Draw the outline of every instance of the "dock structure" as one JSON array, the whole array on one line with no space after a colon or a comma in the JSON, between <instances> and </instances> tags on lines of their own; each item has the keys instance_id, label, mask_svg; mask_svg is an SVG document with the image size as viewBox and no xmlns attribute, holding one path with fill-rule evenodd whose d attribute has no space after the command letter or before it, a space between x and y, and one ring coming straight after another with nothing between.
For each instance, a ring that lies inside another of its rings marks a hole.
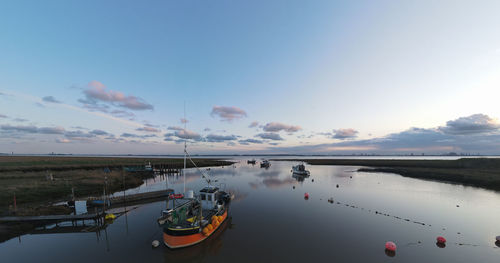
<instances>
[{"instance_id":1,"label":"dock structure","mask_svg":"<svg viewBox=\"0 0 500 263\"><path fill-rule=\"evenodd\" d=\"M108 207L109 206L117 205L136 202L145 200L154 199L165 197L168 197L169 195L174 193L174 189L167 189L165 190L147 192L129 195L119 196L119 195L112 197L107 198ZM95 201L102 200L102 197L91 197L87 199L87 204L90 204Z\"/></svg>"},{"instance_id":2,"label":"dock structure","mask_svg":"<svg viewBox=\"0 0 500 263\"><path fill-rule=\"evenodd\" d=\"M73 215L56 215L34 216L16 216L0 217L0 223L23 222L53 222L72 221L89 220L100 221L105 215L105 213L102 212L98 213L87 214Z\"/></svg>"}]
</instances>

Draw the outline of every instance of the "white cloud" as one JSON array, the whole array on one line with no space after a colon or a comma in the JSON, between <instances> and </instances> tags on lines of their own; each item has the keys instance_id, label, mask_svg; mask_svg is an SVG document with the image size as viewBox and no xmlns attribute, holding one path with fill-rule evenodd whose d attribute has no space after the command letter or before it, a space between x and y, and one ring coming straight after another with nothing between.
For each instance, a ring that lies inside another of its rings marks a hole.
<instances>
[{"instance_id":1,"label":"white cloud","mask_svg":"<svg viewBox=\"0 0 500 263\"><path fill-rule=\"evenodd\" d=\"M275 133L259 133L261 134L257 134L256 137L259 137L263 139L276 140L283 140L283 139L279 134Z\"/></svg>"},{"instance_id":2,"label":"white cloud","mask_svg":"<svg viewBox=\"0 0 500 263\"><path fill-rule=\"evenodd\" d=\"M499 131L500 127L500 123L496 120L484 114L476 114L465 117L461 117L455 120L448 121L444 127L438 127L443 132L449 134L459 135L478 134L495 132Z\"/></svg>"},{"instance_id":3,"label":"white cloud","mask_svg":"<svg viewBox=\"0 0 500 263\"><path fill-rule=\"evenodd\" d=\"M352 139L357 137L358 131L355 130L351 128L346 128L348 129L341 129L333 130L333 134L334 133L332 137L336 139L344 140L347 139Z\"/></svg>"},{"instance_id":4,"label":"white cloud","mask_svg":"<svg viewBox=\"0 0 500 263\"><path fill-rule=\"evenodd\" d=\"M211 115L220 117L222 121L226 121L230 122L234 120L235 119L239 119L247 116L246 112L243 110L237 107L233 106L229 107L223 106L214 106L212 109Z\"/></svg>"},{"instance_id":5,"label":"white cloud","mask_svg":"<svg viewBox=\"0 0 500 263\"><path fill-rule=\"evenodd\" d=\"M296 132L302 129L300 126L297 126L289 125L277 122L270 122L272 123L267 123L263 128L264 131L269 132L278 132L283 130L284 131L291 133Z\"/></svg>"},{"instance_id":6,"label":"white cloud","mask_svg":"<svg viewBox=\"0 0 500 263\"><path fill-rule=\"evenodd\" d=\"M97 104L97 101L105 102L106 103L110 103L113 105L126 108L133 110L152 110L155 108L153 106L142 99L138 97L130 95L127 96L120 92L111 90L107 90L106 86L100 82L96 81L91 81L83 91L86 97L86 100L78 100L81 102L88 105Z\"/></svg>"}]
</instances>

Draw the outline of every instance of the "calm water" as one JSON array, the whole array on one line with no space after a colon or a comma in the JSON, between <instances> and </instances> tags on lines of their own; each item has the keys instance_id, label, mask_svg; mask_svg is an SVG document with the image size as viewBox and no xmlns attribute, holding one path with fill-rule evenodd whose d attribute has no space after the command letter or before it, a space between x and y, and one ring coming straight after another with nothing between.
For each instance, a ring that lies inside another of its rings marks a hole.
<instances>
[{"instance_id":1,"label":"calm water","mask_svg":"<svg viewBox=\"0 0 500 263\"><path fill-rule=\"evenodd\" d=\"M156 223L156 219L165 206L165 202L157 202L139 206L116 220L101 232L55 234L28 234L0 244L1 262L216 262L315 262L500 262L500 250L493 242L496 235L500 235L500 193L470 187L406 178L392 174L356 173L358 167L342 166L306 166L312 172L310 177L300 181L292 177L290 170L294 163L281 161L266 169L240 162L233 167L212 168L210 173L237 195L229 210L231 218L217 236L193 247L177 250L170 250L163 245L155 249L150 246L153 239L161 240L161 230ZM141 187L126 191L132 193L142 191L164 189L167 183L159 178L149 180ZM187 189L198 189L204 185L195 170L189 170L186 181ZM393 241L399 246L395 257L388 257L384 251L385 241ZM181 192L183 186L181 178L169 177L169 186ZM448 241L445 248L437 248L435 240L438 235L444 235ZM304 199L304 192L311 194L309 200ZM333 205L326 200L331 197L335 198Z\"/></svg>"}]
</instances>

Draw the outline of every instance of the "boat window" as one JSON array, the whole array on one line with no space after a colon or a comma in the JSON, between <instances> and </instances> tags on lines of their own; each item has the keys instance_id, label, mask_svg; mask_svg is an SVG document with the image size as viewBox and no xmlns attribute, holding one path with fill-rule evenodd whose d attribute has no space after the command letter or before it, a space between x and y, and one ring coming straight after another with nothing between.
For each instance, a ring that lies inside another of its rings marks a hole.
<instances>
[{"instance_id":1,"label":"boat window","mask_svg":"<svg viewBox=\"0 0 500 263\"><path fill-rule=\"evenodd\" d=\"M212 195L207 195L207 199L208 201L212 201Z\"/></svg>"},{"instance_id":2,"label":"boat window","mask_svg":"<svg viewBox=\"0 0 500 263\"><path fill-rule=\"evenodd\" d=\"M206 198L205 194L201 194L201 200L206 200Z\"/></svg>"}]
</instances>

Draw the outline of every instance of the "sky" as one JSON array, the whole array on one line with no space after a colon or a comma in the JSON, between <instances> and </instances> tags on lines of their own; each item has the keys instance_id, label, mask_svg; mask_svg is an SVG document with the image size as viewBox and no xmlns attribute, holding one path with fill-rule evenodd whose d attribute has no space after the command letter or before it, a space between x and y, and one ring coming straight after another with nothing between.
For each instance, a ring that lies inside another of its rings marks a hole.
<instances>
[{"instance_id":1,"label":"sky","mask_svg":"<svg viewBox=\"0 0 500 263\"><path fill-rule=\"evenodd\" d=\"M439 154L448 152L490 154L500 154L500 29L500 1L218 1L19 1L2 2L0 10L0 153L36 154L57 153L86 154L182 154L185 139L192 154Z\"/></svg>"}]
</instances>

